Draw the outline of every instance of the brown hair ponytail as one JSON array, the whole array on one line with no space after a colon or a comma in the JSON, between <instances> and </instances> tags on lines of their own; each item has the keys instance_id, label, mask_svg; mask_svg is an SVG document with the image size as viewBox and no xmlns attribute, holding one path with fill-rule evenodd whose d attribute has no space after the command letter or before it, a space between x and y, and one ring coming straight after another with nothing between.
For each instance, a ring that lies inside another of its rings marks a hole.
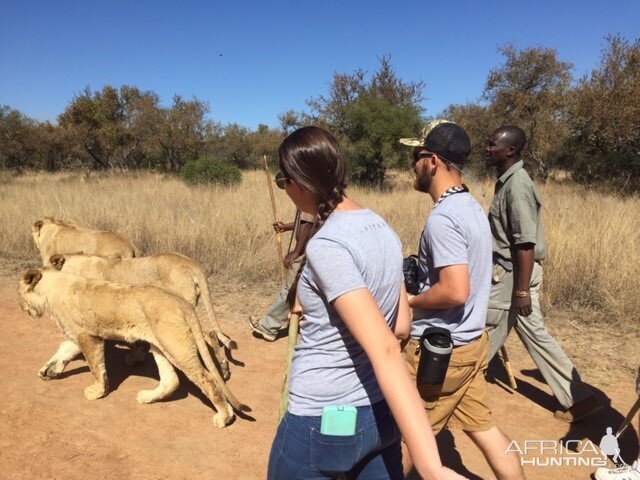
<instances>
[{"instance_id":1,"label":"brown hair ponytail","mask_svg":"<svg viewBox=\"0 0 640 480\"><path fill-rule=\"evenodd\" d=\"M320 127L310 126L296 130L285 139L279 148L279 168L287 177L296 181L301 187L315 195L318 199L318 216L314 224L311 237L322 227L327 219L344 197L346 165L337 141L330 133ZM297 286L301 273L306 262L306 257L302 263L287 296L287 304L291 310L295 302Z\"/></svg>"}]
</instances>

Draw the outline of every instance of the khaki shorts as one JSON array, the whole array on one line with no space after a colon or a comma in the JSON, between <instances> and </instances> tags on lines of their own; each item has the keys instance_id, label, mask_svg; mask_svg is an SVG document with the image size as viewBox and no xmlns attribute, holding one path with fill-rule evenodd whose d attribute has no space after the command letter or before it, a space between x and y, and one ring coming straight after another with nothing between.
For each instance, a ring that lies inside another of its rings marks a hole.
<instances>
[{"instance_id":1,"label":"khaki shorts","mask_svg":"<svg viewBox=\"0 0 640 480\"><path fill-rule=\"evenodd\" d=\"M466 345L454 347L446 375L444 383L441 387L425 386L417 387L423 401L434 433L438 433L443 427L459 428L466 431L486 431L492 427L491 412L486 400L487 384L484 375L487 368L488 336L485 330L479 338ZM403 346L403 353L413 379L415 380L419 359L419 352L416 348L419 344L419 340L411 339Z\"/></svg>"}]
</instances>

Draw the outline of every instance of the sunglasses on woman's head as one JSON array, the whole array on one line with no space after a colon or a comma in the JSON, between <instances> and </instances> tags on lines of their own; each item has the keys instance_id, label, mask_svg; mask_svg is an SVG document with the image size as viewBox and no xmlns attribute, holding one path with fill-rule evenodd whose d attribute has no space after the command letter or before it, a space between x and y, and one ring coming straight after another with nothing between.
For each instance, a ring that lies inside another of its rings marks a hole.
<instances>
[{"instance_id":1,"label":"sunglasses on woman's head","mask_svg":"<svg viewBox=\"0 0 640 480\"><path fill-rule=\"evenodd\" d=\"M283 189L285 188L286 181L288 180L287 176L281 171L280 171L276 173L275 178L274 180L278 188Z\"/></svg>"}]
</instances>

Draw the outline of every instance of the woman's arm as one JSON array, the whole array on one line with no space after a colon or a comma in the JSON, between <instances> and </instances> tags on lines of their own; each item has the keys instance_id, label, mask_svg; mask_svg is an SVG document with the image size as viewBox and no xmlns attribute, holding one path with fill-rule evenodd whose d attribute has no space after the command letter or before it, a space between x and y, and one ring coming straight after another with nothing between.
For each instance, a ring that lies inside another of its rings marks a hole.
<instances>
[{"instance_id":1,"label":"woman's arm","mask_svg":"<svg viewBox=\"0 0 640 480\"><path fill-rule=\"evenodd\" d=\"M424 479L464 479L442 465L434 436L423 405L416 388L411 379L400 350L399 343L389 328L369 291L365 287L347 293L334 300L332 304L353 336L366 352L371 362L379 385L409 449L415 468Z\"/></svg>"},{"instance_id":2,"label":"woman's arm","mask_svg":"<svg viewBox=\"0 0 640 480\"><path fill-rule=\"evenodd\" d=\"M394 321L392 328L393 332L398 339L403 340L407 339L409 336L412 316L408 301L407 294L404 282L401 282L401 289L399 297L398 309Z\"/></svg>"}]
</instances>

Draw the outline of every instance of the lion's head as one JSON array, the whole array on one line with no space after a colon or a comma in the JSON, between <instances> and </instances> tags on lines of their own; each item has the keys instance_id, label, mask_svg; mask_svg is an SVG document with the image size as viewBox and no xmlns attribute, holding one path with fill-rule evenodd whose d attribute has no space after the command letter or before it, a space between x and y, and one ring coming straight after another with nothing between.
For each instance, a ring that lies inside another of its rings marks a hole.
<instances>
[{"instance_id":1,"label":"lion's head","mask_svg":"<svg viewBox=\"0 0 640 480\"><path fill-rule=\"evenodd\" d=\"M33 268L27 271L20 281L19 286L19 304L23 311L25 311L32 317L40 317L44 312L44 307L45 299L43 295L35 291L35 288L42 278L43 274L42 269Z\"/></svg>"},{"instance_id":2,"label":"lion's head","mask_svg":"<svg viewBox=\"0 0 640 480\"><path fill-rule=\"evenodd\" d=\"M35 222L34 222L31 228L32 232L32 237L37 248L40 249L40 240L41 242L40 236L42 228L44 225L44 220L39 220Z\"/></svg>"}]
</instances>

